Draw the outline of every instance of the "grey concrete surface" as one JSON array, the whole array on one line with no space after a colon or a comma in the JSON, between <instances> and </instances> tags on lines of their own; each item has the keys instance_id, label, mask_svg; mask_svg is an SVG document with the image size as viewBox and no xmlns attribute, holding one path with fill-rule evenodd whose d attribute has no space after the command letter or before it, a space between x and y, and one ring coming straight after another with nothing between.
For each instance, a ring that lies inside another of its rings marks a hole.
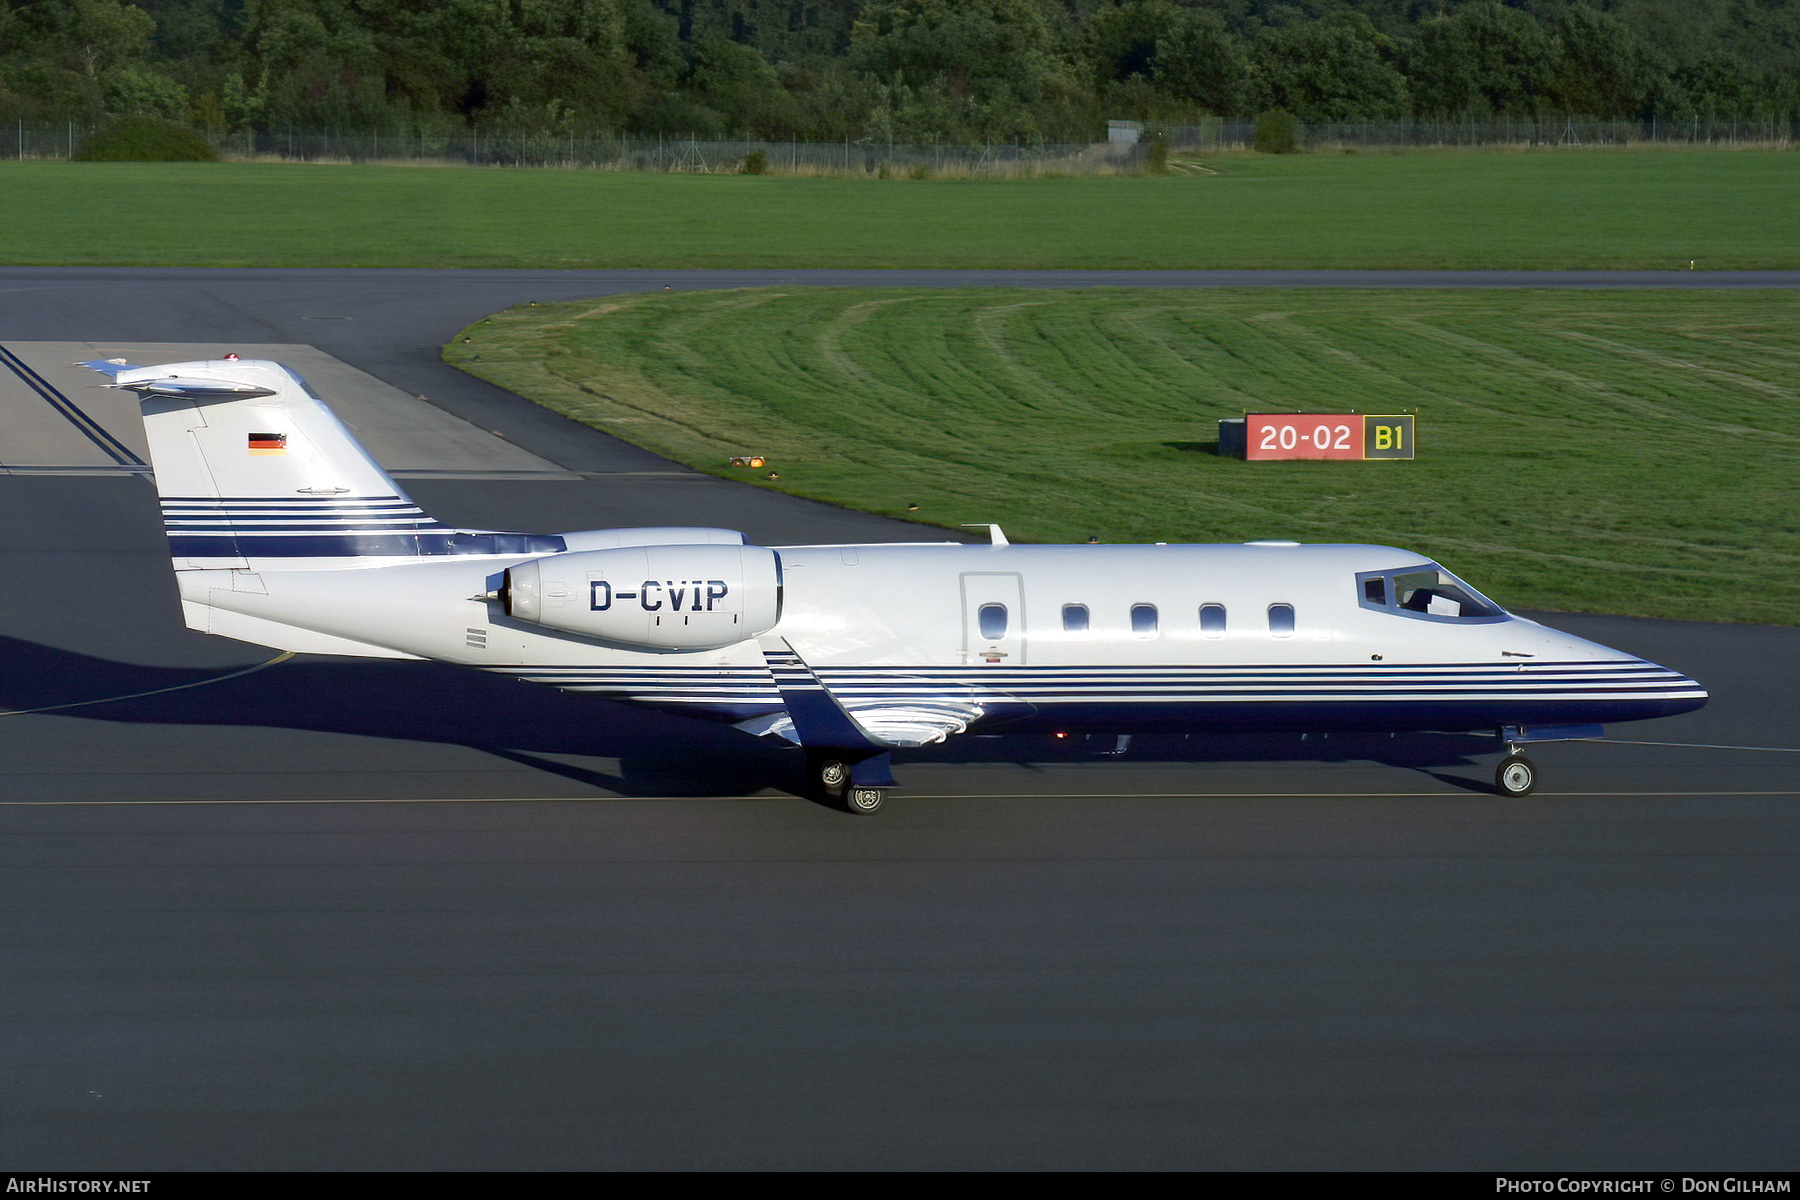
<instances>
[{"instance_id":1,"label":"grey concrete surface","mask_svg":"<svg viewBox=\"0 0 1800 1200\"><path fill-rule=\"evenodd\" d=\"M304 658L213 684L269 654L182 629L148 479L0 476L0 710L0 741L0 1161L10 1169L806 1167L1792 1169L1800 1126L1799 873L1800 631L1544 614L1545 620L1695 674L1715 697L1698 714L1612 729L1612 742L1542 746L1543 791L1522 802L1484 792L1495 755L1479 739L1137 739L1123 756L1101 743L965 738L900 765L906 788L872 821L795 800L792 757L716 728L423 664ZM766 542L915 536L916 528L676 473L659 461L444 371L434 351L459 325L515 300L735 276L0 271L0 341L306 343L584 479L409 479L409 490L441 519L498 529L725 521Z\"/></svg>"},{"instance_id":2,"label":"grey concrete surface","mask_svg":"<svg viewBox=\"0 0 1800 1200\"><path fill-rule=\"evenodd\" d=\"M57 391L147 462L148 454L135 393L108 388L103 377L77 363L99 359L121 359L141 366L221 358L228 353L283 362L301 373L384 468L399 477L465 478L574 479L575 475L414 395L387 384L311 346L283 344L109 341L12 341L4 346L40 383ZM0 468L12 473L47 474L71 464L75 474L110 461L97 444L81 436L19 373L0 371Z\"/></svg>"}]
</instances>

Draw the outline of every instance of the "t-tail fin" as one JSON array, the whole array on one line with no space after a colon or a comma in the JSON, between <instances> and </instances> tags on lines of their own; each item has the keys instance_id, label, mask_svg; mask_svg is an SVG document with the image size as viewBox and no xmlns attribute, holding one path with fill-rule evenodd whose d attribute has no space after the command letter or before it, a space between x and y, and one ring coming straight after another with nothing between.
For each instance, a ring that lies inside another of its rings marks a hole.
<instances>
[{"instance_id":1,"label":"t-tail fin","mask_svg":"<svg viewBox=\"0 0 1800 1200\"><path fill-rule=\"evenodd\" d=\"M265 569L282 567L374 565L401 557L480 554L542 554L563 550L560 537L458 531L441 525L414 504L296 372L274 361L228 359L144 367L104 360L82 364L111 377L109 386L138 392L171 551L177 569L247 568L254 559Z\"/></svg>"}]
</instances>

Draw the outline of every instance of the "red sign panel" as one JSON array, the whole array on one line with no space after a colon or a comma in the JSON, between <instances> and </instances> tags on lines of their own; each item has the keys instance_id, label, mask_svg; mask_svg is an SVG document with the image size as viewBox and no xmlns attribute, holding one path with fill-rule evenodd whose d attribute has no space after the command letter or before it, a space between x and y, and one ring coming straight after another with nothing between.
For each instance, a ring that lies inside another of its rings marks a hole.
<instances>
[{"instance_id":1,"label":"red sign panel","mask_svg":"<svg viewBox=\"0 0 1800 1200\"><path fill-rule=\"evenodd\" d=\"M1366 414L1245 414L1245 457L1251 460L1288 459L1325 459L1412 458L1413 416L1374 416Z\"/></svg>"}]
</instances>

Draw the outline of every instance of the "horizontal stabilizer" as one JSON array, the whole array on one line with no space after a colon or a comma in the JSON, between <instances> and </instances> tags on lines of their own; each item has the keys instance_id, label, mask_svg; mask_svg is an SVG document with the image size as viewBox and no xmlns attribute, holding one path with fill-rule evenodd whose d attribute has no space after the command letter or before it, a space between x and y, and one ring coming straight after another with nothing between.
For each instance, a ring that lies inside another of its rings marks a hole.
<instances>
[{"instance_id":1,"label":"horizontal stabilizer","mask_svg":"<svg viewBox=\"0 0 1800 1200\"><path fill-rule=\"evenodd\" d=\"M222 382L188 380L173 377L130 384L116 384L111 386L130 388L147 394L188 398L198 400L223 400L271 396L276 394L273 389Z\"/></svg>"},{"instance_id":2,"label":"horizontal stabilizer","mask_svg":"<svg viewBox=\"0 0 1800 1200\"><path fill-rule=\"evenodd\" d=\"M108 360L94 360L84 361L77 364L116 379L122 373L144 370L141 366L130 363L122 359L112 359Z\"/></svg>"},{"instance_id":3,"label":"horizontal stabilizer","mask_svg":"<svg viewBox=\"0 0 1800 1200\"><path fill-rule=\"evenodd\" d=\"M209 372L195 377L181 374L184 368L199 366L211 369L213 364L180 364L163 367L144 367L117 360L91 360L79 364L111 378L113 382L105 386L148 394L219 400L277 395L275 388L218 376ZM260 366L265 364L255 363L246 364L232 360L223 364L228 370L232 366Z\"/></svg>"}]
</instances>

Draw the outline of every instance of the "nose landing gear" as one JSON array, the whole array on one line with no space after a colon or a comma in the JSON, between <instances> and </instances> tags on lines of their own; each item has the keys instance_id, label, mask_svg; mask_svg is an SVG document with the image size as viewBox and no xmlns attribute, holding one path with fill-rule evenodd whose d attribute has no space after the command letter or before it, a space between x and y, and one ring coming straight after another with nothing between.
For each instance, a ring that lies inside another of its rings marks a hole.
<instances>
[{"instance_id":1,"label":"nose landing gear","mask_svg":"<svg viewBox=\"0 0 1800 1200\"><path fill-rule=\"evenodd\" d=\"M1570 726L1503 726L1495 730L1496 739L1505 747L1506 755L1497 766L1494 778L1495 793L1508 798L1521 798L1532 794L1538 782L1538 769L1535 763L1521 751L1521 746L1532 742L1545 741L1593 740L1603 736L1603 728L1598 725Z\"/></svg>"},{"instance_id":2,"label":"nose landing gear","mask_svg":"<svg viewBox=\"0 0 1800 1200\"><path fill-rule=\"evenodd\" d=\"M1537 767L1531 759L1515 750L1499 763L1495 775L1495 786L1498 793L1511 798L1520 798L1532 794L1537 780Z\"/></svg>"}]
</instances>

